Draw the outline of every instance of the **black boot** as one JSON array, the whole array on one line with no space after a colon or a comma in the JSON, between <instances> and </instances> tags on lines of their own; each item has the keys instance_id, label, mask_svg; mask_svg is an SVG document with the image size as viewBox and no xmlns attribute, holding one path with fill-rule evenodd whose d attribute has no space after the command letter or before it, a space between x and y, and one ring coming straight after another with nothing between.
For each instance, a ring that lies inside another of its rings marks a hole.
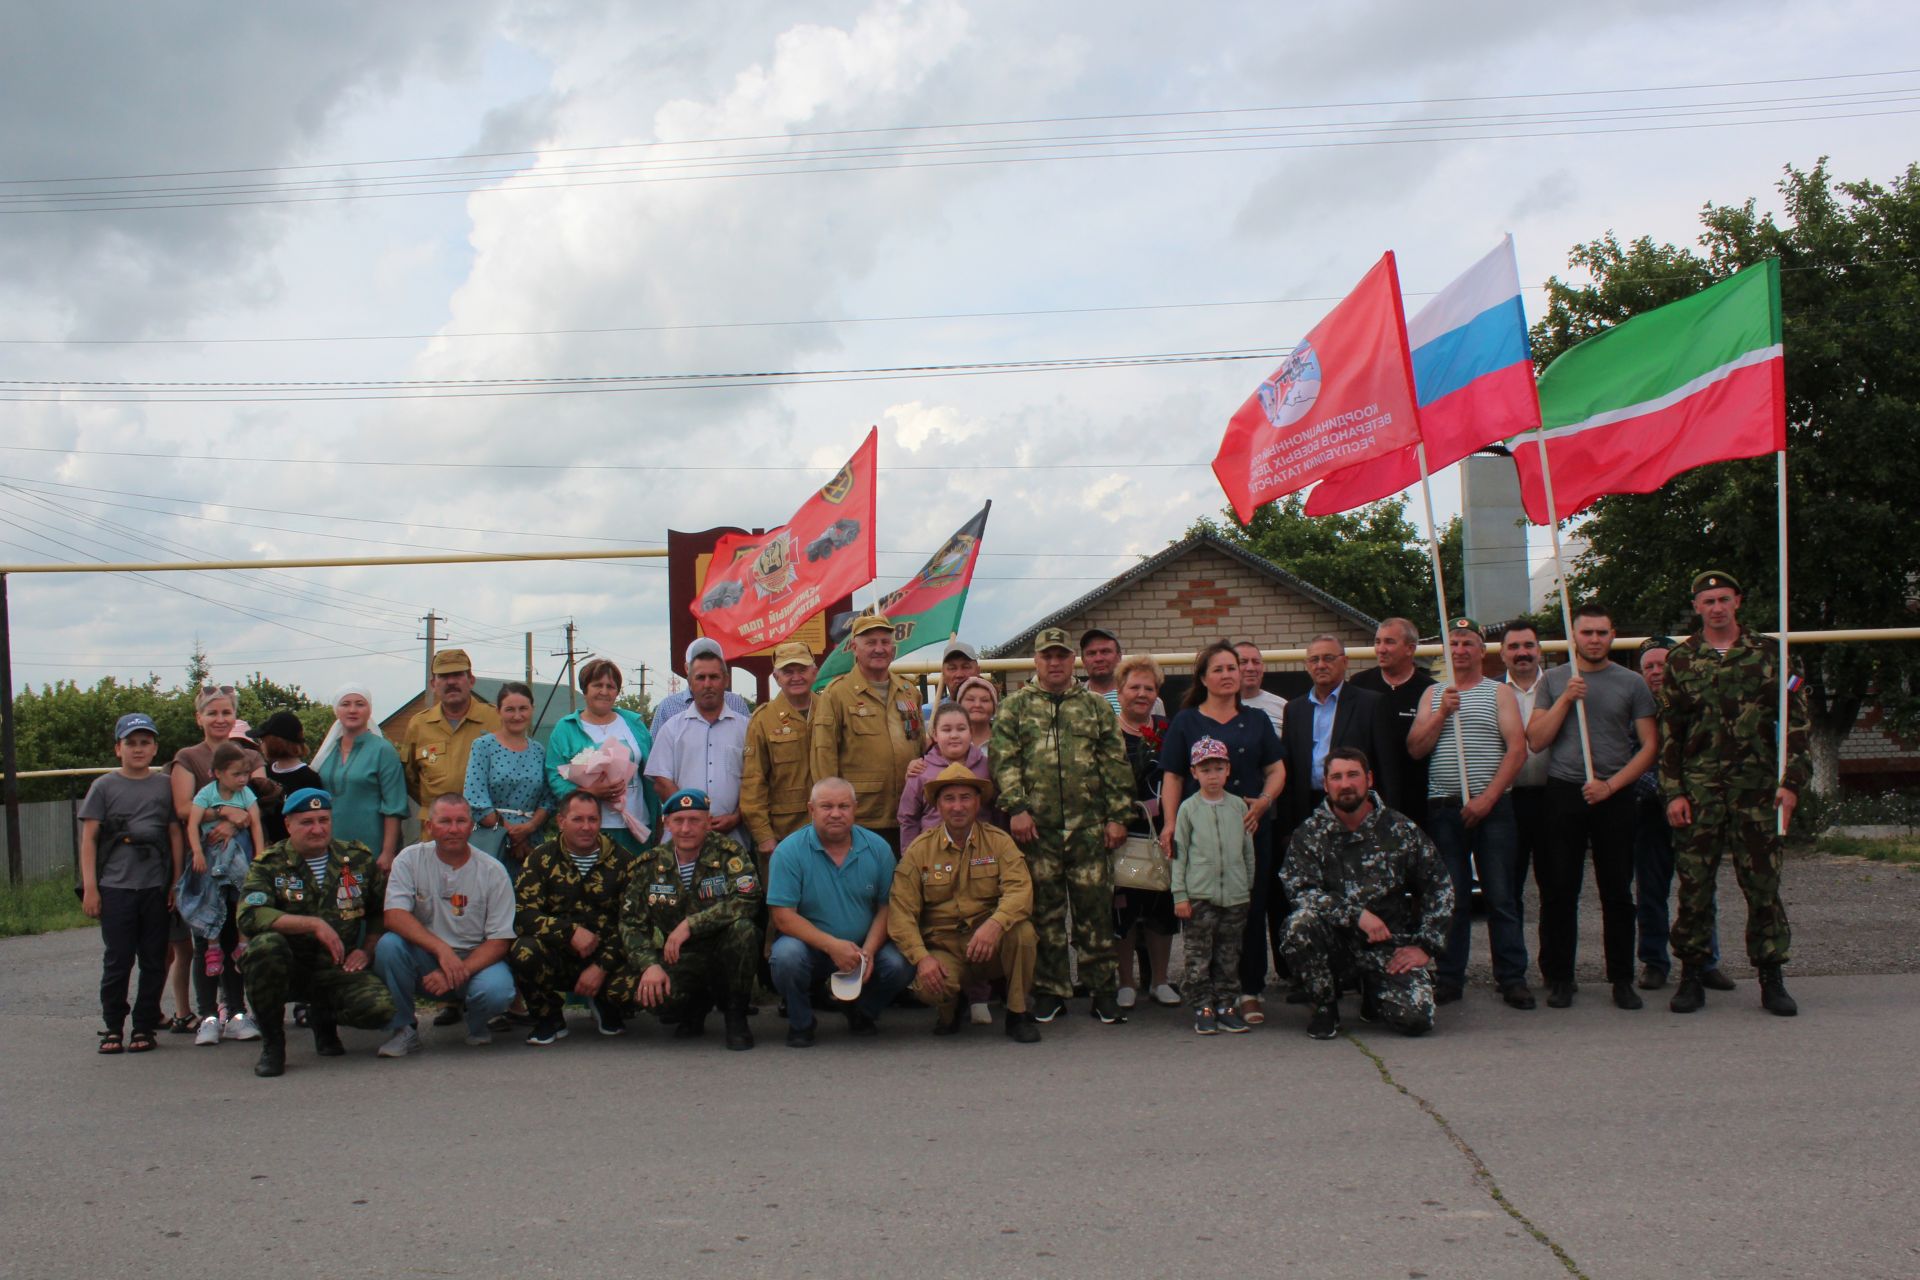
<instances>
[{"instance_id":1,"label":"black boot","mask_svg":"<svg viewBox=\"0 0 1920 1280\"><path fill-rule=\"evenodd\" d=\"M322 1057L335 1057L344 1056L346 1051L337 1031L337 1025L331 1011L323 1011L315 1007L309 1014L309 1025L313 1033L315 1052Z\"/></svg>"},{"instance_id":2,"label":"black boot","mask_svg":"<svg viewBox=\"0 0 1920 1280\"><path fill-rule=\"evenodd\" d=\"M1008 1010L1004 1022L1006 1035L1015 1042L1025 1044L1038 1043L1041 1038L1037 1023L1031 1013L1018 1013Z\"/></svg>"},{"instance_id":3,"label":"black boot","mask_svg":"<svg viewBox=\"0 0 1920 1280\"><path fill-rule=\"evenodd\" d=\"M254 1068L256 1076L266 1078L281 1076L285 1071L286 1048L283 1010L279 1006L269 1009L256 1010L256 1023L261 1034L262 1049Z\"/></svg>"},{"instance_id":4,"label":"black boot","mask_svg":"<svg viewBox=\"0 0 1920 1280\"><path fill-rule=\"evenodd\" d=\"M1669 1005L1671 1011L1677 1013L1691 1013L1700 1010L1705 1005L1705 992L1701 978L1701 971L1693 965L1683 965L1681 976Z\"/></svg>"},{"instance_id":5,"label":"black boot","mask_svg":"<svg viewBox=\"0 0 1920 1280\"><path fill-rule=\"evenodd\" d=\"M752 1049L755 1042L748 1019L746 1002L742 1000L730 1003L724 1015L725 1029L725 1045L728 1050L742 1051Z\"/></svg>"},{"instance_id":6,"label":"black boot","mask_svg":"<svg viewBox=\"0 0 1920 1280\"><path fill-rule=\"evenodd\" d=\"M1781 965L1776 964L1758 966L1758 977L1762 992L1761 1002L1763 1009L1777 1016L1788 1017L1797 1016L1797 1004L1785 989Z\"/></svg>"}]
</instances>

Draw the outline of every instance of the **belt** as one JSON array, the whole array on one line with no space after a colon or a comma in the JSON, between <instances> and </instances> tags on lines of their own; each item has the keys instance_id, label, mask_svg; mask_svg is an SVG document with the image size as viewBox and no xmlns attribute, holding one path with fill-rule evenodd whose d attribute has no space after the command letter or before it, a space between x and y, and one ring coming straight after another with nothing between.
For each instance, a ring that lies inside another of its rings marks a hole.
<instances>
[{"instance_id":1,"label":"belt","mask_svg":"<svg viewBox=\"0 0 1920 1280\"><path fill-rule=\"evenodd\" d=\"M1429 797L1427 801L1429 809L1440 808L1461 808L1464 802L1461 798L1454 796L1445 796L1443 797Z\"/></svg>"}]
</instances>

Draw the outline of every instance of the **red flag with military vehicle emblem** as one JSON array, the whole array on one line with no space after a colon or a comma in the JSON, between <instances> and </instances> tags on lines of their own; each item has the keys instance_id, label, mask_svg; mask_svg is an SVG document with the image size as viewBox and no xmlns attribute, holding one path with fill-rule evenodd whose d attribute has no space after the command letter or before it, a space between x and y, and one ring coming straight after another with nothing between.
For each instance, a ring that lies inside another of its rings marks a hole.
<instances>
[{"instance_id":1,"label":"red flag with military vehicle emblem","mask_svg":"<svg viewBox=\"0 0 1920 1280\"><path fill-rule=\"evenodd\" d=\"M844 466L783 525L756 535L727 534L715 544L698 598L689 606L704 634L715 640L729 660L779 643L832 602L871 582L876 575L875 542L877 427Z\"/></svg>"}]
</instances>

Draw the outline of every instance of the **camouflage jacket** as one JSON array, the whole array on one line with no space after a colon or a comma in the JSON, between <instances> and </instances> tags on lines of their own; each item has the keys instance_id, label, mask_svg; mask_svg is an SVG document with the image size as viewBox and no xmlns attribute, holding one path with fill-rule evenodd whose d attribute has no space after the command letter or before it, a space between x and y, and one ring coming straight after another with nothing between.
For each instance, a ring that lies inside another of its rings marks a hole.
<instances>
[{"instance_id":1,"label":"camouflage jacket","mask_svg":"<svg viewBox=\"0 0 1920 1280\"><path fill-rule=\"evenodd\" d=\"M1374 809L1356 830L1349 832L1324 801L1293 832L1280 873L1291 901L1343 926L1356 927L1362 910L1370 910L1393 931L1392 945L1417 945L1436 957L1444 943L1456 904L1451 878L1434 844L1408 816L1383 806L1377 792L1369 793Z\"/></svg>"},{"instance_id":2,"label":"camouflage jacket","mask_svg":"<svg viewBox=\"0 0 1920 1280\"><path fill-rule=\"evenodd\" d=\"M1104 697L1076 684L1062 694L1050 694L1034 681L1010 693L995 717L987 756L1002 810L1010 816L1029 813L1043 832L1081 829L1109 822L1127 823L1132 817L1134 780L1115 715Z\"/></svg>"},{"instance_id":3,"label":"camouflage jacket","mask_svg":"<svg viewBox=\"0 0 1920 1280\"><path fill-rule=\"evenodd\" d=\"M628 959L636 973L664 962L663 951L667 938L684 919L690 925L692 941L723 931L738 920L751 918L765 898L752 858L724 835L711 832L699 853L691 889L683 889L676 856L670 842L650 851L635 864L621 915L621 935Z\"/></svg>"},{"instance_id":4,"label":"camouflage jacket","mask_svg":"<svg viewBox=\"0 0 1920 1280\"><path fill-rule=\"evenodd\" d=\"M541 845L530 854L515 880L517 935L567 944L575 927L584 928L600 940L589 961L609 971L621 964L624 954L620 936L620 916L625 895L639 858L610 841L604 834L599 837L599 861L582 875L564 844L555 838Z\"/></svg>"},{"instance_id":5,"label":"camouflage jacket","mask_svg":"<svg viewBox=\"0 0 1920 1280\"><path fill-rule=\"evenodd\" d=\"M322 878L316 883L308 865L285 840L272 845L252 862L242 889L237 918L239 930L248 937L264 935L282 915L319 917L331 925L348 950L366 947L382 929L387 881L372 851L364 843L336 840L330 842L329 860Z\"/></svg>"},{"instance_id":6,"label":"camouflage jacket","mask_svg":"<svg viewBox=\"0 0 1920 1280\"><path fill-rule=\"evenodd\" d=\"M1659 775L1663 799L1698 798L1704 792L1771 792L1776 786L1778 705L1777 644L1745 628L1723 656L1697 632L1672 649L1657 702L1660 731ZM1804 687L1789 694L1790 725L1784 786L1799 793L1809 780L1808 709Z\"/></svg>"}]
</instances>

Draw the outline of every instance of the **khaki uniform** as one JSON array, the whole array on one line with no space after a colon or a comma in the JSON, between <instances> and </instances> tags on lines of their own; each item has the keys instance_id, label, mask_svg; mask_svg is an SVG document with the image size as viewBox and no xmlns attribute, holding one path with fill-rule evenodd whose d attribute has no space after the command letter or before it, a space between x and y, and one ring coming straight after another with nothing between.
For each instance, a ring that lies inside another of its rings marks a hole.
<instances>
[{"instance_id":1,"label":"khaki uniform","mask_svg":"<svg viewBox=\"0 0 1920 1280\"><path fill-rule=\"evenodd\" d=\"M471 747L482 735L500 730L503 721L494 707L474 696L467 714L456 730L450 727L440 704L415 716L409 724L399 748L407 790L420 807L419 816L424 822L430 802L438 795L463 793Z\"/></svg>"},{"instance_id":2,"label":"khaki uniform","mask_svg":"<svg viewBox=\"0 0 1920 1280\"><path fill-rule=\"evenodd\" d=\"M910 682L900 675L889 676L887 697L883 700L858 669L838 677L815 696L810 720L812 779L842 777L853 786L856 796L856 820L862 826L891 838L898 831L898 806L909 765L927 749L921 705Z\"/></svg>"},{"instance_id":3,"label":"khaki uniform","mask_svg":"<svg viewBox=\"0 0 1920 1280\"><path fill-rule=\"evenodd\" d=\"M965 984L1004 977L1008 983L1007 1010L1023 1014L1028 1008L1037 958L1037 937L1029 920L1033 904L1033 885L1024 856L1012 838L989 824L976 822L963 846L955 846L943 823L922 834L903 851L891 889L889 935L906 960L914 966L931 954L947 974L944 998L935 999L916 976L912 989L917 999L940 1008L944 1017L953 1012ZM997 954L983 963L968 962L965 953L974 932L990 918L1005 930Z\"/></svg>"},{"instance_id":4,"label":"khaki uniform","mask_svg":"<svg viewBox=\"0 0 1920 1280\"><path fill-rule=\"evenodd\" d=\"M748 727L741 784L740 811L754 846L780 841L809 821L808 802L812 779L809 714L795 709L784 692L754 711Z\"/></svg>"}]
</instances>

